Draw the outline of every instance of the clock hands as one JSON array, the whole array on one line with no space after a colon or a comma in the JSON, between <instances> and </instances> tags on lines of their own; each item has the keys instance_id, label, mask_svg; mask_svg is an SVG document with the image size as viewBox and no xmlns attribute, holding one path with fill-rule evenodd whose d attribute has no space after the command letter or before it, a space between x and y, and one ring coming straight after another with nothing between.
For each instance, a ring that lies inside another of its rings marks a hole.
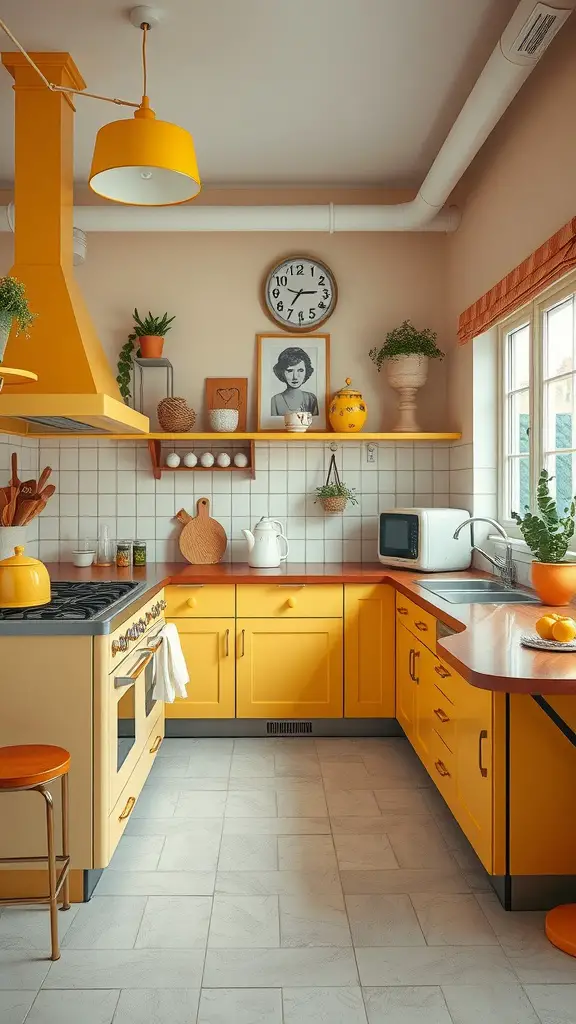
<instances>
[{"instance_id":1,"label":"clock hands","mask_svg":"<svg viewBox=\"0 0 576 1024\"><path fill-rule=\"evenodd\" d=\"M294 306L294 304L303 292L301 288L297 293L296 291L292 289L288 289L288 290L296 294L294 294L294 298L291 303L291 306Z\"/></svg>"}]
</instances>

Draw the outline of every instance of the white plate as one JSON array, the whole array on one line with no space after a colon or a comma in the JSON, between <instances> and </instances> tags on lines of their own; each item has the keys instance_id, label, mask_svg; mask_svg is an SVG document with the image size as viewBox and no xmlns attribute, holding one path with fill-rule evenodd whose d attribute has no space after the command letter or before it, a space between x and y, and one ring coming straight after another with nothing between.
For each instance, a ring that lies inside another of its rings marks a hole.
<instances>
[{"instance_id":1,"label":"white plate","mask_svg":"<svg viewBox=\"0 0 576 1024\"><path fill-rule=\"evenodd\" d=\"M543 639L536 634L523 634L520 639L520 643L524 646L536 649L561 652L576 652L576 641L562 643L554 640L547 640Z\"/></svg>"}]
</instances>

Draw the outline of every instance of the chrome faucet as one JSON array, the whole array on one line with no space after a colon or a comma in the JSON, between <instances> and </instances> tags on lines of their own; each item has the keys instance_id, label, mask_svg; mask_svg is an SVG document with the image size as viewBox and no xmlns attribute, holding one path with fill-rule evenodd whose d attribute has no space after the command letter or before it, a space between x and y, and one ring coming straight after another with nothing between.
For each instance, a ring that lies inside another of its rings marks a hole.
<instances>
[{"instance_id":1,"label":"chrome faucet","mask_svg":"<svg viewBox=\"0 0 576 1024\"><path fill-rule=\"evenodd\" d=\"M454 534L454 540L458 538L459 534L463 528L475 522L484 522L489 524L506 540L505 557L499 555L493 556L475 544L471 549L477 551L493 565L499 573L503 584L507 587L513 587L516 583L516 569L512 555L512 547L506 531L502 528L500 524L491 518L483 517L471 517L463 522L456 530Z\"/></svg>"}]
</instances>

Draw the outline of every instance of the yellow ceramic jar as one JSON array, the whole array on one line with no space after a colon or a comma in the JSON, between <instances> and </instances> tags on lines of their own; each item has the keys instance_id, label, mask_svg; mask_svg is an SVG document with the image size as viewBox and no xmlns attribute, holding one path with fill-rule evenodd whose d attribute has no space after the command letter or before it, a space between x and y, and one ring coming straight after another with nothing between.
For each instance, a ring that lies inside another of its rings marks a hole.
<instances>
[{"instance_id":1,"label":"yellow ceramic jar","mask_svg":"<svg viewBox=\"0 0 576 1024\"><path fill-rule=\"evenodd\" d=\"M49 574L44 564L35 558L24 556L24 546L16 546L14 555L0 561L0 607L5 608L31 607L45 604L51 601L51 591Z\"/></svg>"},{"instance_id":2,"label":"yellow ceramic jar","mask_svg":"<svg viewBox=\"0 0 576 1024\"><path fill-rule=\"evenodd\" d=\"M346 387L338 391L333 397L329 406L329 419L332 429L336 432L357 432L361 430L365 423L367 415L367 408L361 392L350 387L352 379L346 378Z\"/></svg>"}]
</instances>

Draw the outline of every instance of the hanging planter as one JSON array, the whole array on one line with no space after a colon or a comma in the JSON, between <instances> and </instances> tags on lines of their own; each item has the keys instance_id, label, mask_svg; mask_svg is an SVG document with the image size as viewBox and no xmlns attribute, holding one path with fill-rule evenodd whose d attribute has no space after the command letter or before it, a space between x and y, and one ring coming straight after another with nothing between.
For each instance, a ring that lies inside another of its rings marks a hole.
<instances>
[{"instance_id":1,"label":"hanging planter","mask_svg":"<svg viewBox=\"0 0 576 1024\"><path fill-rule=\"evenodd\" d=\"M342 514L345 510L348 502L354 505L358 504L354 489L349 489L340 479L334 454L332 454L326 479L325 484L316 489L317 493L316 502L320 502L326 514Z\"/></svg>"},{"instance_id":2,"label":"hanging planter","mask_svg":"<svg viewBox=\"0 0 576 1024\"><path fill-rule=\"evenodd\" d=\"M30 327L36 315L29 310L24 284L13 277L0 277L0 364L3 360L4 353L13 323L16 323L16 337L21 333L28 337Z\"/></svg>"}]
</instances>

